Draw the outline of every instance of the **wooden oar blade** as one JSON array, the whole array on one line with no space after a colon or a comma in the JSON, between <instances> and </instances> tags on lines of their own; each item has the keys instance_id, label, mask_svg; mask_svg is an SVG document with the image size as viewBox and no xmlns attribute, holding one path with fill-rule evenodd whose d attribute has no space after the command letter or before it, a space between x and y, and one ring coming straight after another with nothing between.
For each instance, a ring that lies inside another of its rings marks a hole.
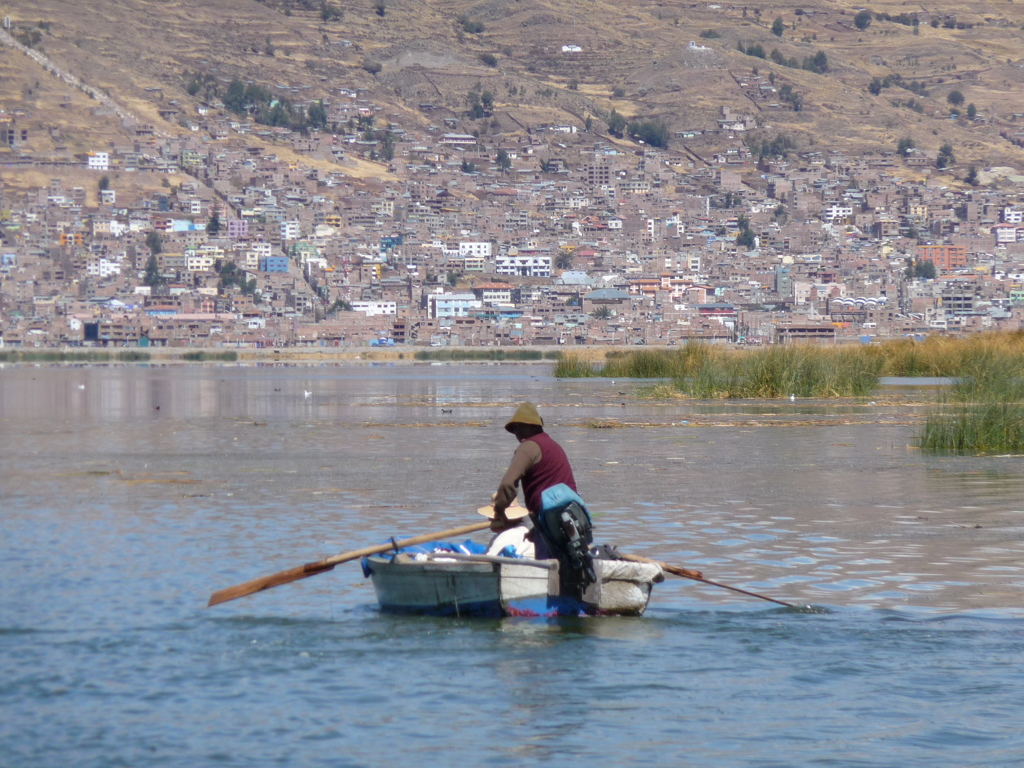
<instances>
[{"instance_id":1,"label":"wooden oar blade","mask_svg":"<svg viewBox=\"0 0 1024 768\"><path fill-rule=\"evenodd\" d=\"M334 564L328 564L321 561L304 565L220 590L211 595L207 607L215 605L242 597L334 569Z\"/></svg>"},{"instance_id":2,"label":"wooden oar blade","mask_svg":"<svg viewBox=\"0 0 1024 768\"><path fill-rule=\"evenodd\" d=\"M486 521L419 536L404 540L348 552L337 555L223 589L212 594L207 606L209 607L331 570L338 564L395 549L427 543L433 541L480 531L490 526L490 522Z\"/></svg>"}]
</instances>

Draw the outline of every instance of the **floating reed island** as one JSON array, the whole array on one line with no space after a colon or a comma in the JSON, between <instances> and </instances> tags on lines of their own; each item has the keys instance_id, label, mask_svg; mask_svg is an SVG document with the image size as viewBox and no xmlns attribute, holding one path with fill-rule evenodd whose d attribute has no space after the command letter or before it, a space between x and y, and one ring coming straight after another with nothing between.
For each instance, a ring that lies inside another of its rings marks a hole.
<instances>
[{"instance_id":1,"label":"floating reed island","mask_svg":"<svg viewBox=\"0 0 1024 768\"><path fill-rule=\"evenodd\" d=\"M921 342L903 339L862 346L780 345L741 350L693 342L674 349L610 352L604 365L596 365L569 351L560 355L553 374L562 378L598 377L670 380L668 385L653 389L656 394L678 394L698 398L823 398L868 397L877 387L881 376L914 377L949 377L953 383L942 391L918 438L922 449L934 452L986 454L1024 451L1024 331L980 334L961 338L933 337Z\"/></svg>"}]
</instances>

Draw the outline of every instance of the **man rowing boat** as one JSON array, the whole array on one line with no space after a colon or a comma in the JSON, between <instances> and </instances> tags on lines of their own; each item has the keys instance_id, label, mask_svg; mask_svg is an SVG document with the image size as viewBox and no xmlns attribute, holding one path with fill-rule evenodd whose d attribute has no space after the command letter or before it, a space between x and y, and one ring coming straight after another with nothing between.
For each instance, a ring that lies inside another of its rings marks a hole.
<instances>
[{"instance_id":1,"label":"man rowing boat","mask_svg":"<svg viewBox=\"0 0 1024 768\"><path fill-rule=\"evenodd\" d=\"M525 504L534 526L541 534L536 540L536 558L541 559L557 557L562 564L562 581L566 588L578 593L589 583L595 580L589 549L592 538L592 523L584 502L578 494L573 472L566 453L557 442L544 432L543 421L533 403L522 402L504 428L520 441L510 464L499 484L494 501L495 520L505 520L505 510L517 499L518 487L522 483Z\"/></svg>"}]
</instances>

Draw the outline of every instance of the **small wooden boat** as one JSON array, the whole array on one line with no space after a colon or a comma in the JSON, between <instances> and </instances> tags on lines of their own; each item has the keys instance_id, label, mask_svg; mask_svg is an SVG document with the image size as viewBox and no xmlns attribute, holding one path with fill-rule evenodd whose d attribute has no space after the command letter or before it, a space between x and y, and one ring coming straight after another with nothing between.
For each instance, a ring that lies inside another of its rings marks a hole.
<instances>
[{"instance_id":1,"label":"small wooden boat","mask_svg":"<svg viewBox=\"0 0 1024 768\"><path fill-rule=\"evenodd\" d=\"M653 584L663 581L664 574L658 565L617 560L593 560L597 581L587 587L580 600L560 593L558 560L538 560L435 552L412 555L403 553L393 557L373 556L364 560L364 571L372 580L381 609L388 612L456 616L489 616L642 615L648 604Z\"/></svg>"}]
</instances>

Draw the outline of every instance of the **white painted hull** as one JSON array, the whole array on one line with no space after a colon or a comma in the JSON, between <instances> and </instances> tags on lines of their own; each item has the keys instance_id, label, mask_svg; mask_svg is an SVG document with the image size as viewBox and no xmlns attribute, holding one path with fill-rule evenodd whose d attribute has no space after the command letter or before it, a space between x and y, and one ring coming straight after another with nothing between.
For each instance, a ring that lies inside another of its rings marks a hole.
<instances>
[{"instance_id":1,"label":"white painted hull","mask_svg":"<svg viewBox=\"0 0 1024 768\"><path fill-rule=\"evenodd\" d=\"M490 616L598 615L641 615L647 606L653 584L663 580L662 570L656 565L620 561L594 560L598 581L587 588L581 601L560 594L557 561L538 561L501 558L447 560L442 552L429 559L418 561L403 555L393 559L378 557L369 558L367 565L382 611L461 616L479 615Z\"/></svg>"}]
</instances>

